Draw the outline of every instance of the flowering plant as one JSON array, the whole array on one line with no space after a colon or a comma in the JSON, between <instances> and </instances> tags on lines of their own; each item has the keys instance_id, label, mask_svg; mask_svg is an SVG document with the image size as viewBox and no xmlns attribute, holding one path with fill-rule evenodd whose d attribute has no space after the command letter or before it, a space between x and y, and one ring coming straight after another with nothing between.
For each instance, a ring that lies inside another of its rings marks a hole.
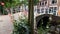
<instances>
[{"instance_id":1,"label":"flowering plant","mask_svg":"<svg viewBox=\"0 0 60 34\"><path fill-rule=\"evenodd\" d=\"M18 20L14 20L13 24L14 22L14 27L13 34L29 34L30 29L29 31L29 29L28 20L26 16L20 16Z\"/></svg>"}]
</instances>

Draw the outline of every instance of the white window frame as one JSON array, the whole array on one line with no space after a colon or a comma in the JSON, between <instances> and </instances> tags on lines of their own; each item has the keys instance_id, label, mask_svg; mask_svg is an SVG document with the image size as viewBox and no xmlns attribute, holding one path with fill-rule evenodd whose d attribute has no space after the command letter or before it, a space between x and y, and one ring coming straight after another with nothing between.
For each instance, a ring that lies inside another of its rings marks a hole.
<instances>
[{"instance_id":1,"label":"white window frame","mask_svg":"<svg viewBox=\"0 0 60 34\"><path fill-rule=\"evenodd\" d=\"M49 13L49 7L48 7L46 8L45 9L45 13L46 15L46 9L48 9L47 11L48 11L47 15Z\"/></svg>"},{"instance_id":2,"label":"white window frame","mask_svg":"<svg viewBox=\"0 0 60 34\"><path fill-rule=\"evenodd\" d=\"M43 7L40 7L40 13L41 13L41 9L45 9ZM44 11L44 10L43 10ZM44 12L43 12L44 13Z\"/></svg>"},{"instance_id":3,"label":"white window frame","mask_svg":"<svg viewBox=\"0 0 60 34\"><path fill-rule=\"evenodd\" d=\"M57 7L56 15L57 17L58 10L58 6L49 6L52 7ZM51 14L53 14L52 12ZM49 12L49 14L50 14L50 13Z\"/></svg>"},{"instance_id":4,"label":"white window frame","mask_svg":"<svg viewBox=\"0 0 60 34\"><path fill-rule=\"evenodd\" d=\"M41 7L40 8L40 15L45 14L45 9L46 7ZM41 9L43 8L44 10L43 14L42 12L41 14Z\"/></svg>"}]
</instances>

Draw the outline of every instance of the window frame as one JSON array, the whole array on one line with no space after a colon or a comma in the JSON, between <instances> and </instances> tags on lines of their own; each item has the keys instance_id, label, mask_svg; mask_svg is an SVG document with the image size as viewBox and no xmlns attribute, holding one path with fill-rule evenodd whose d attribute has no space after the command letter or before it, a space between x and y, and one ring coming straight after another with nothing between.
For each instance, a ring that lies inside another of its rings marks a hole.
<instances>
[{"instance_id":1,"label":"window frame","mask_svg":"<svg viewBox=\"0 0 60 34\"><path fill-rule=\"evenodd\" d=\"M56 15L57 17L57 13L58 8L57 6L54 6L54 8L52 5L53 9L52 8L53 11L51 12L54 16L54 13L56 13L55 17ZM57 9L55 10L54 9L56 7ZM53 12L55 11L56 11L57 12ZM50 7L49 8L50 10ZM49 12L49 14L50 14L50 13Z\"/></svg>"},{"instance_id":2,"label":"window frame","mask_svg":"<svg viewBox=\"0 0 60 34\"><path fill-rule=\"evenodd\" d=\"M39 5L41 6L45 6L49 3L46 1L40 1ZM42 4L43 2L44 4ZM47 4L45 4L45 3L46 3Z\"/></svg>"}]
</instances>

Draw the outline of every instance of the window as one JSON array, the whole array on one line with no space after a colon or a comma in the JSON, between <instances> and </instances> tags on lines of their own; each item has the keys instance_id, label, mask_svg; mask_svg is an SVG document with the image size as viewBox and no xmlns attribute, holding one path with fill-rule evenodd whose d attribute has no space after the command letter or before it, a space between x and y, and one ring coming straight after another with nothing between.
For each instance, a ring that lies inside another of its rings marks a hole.
<instances>
[{"instance_id":1,"label":"window","mask_svg":"<svg viewBox=\"0 0 60 34\"><path fill-rule=\"evenodd\" d=\"M53 7L53 13L56 13L57 9L57 7Z\"/></svg>"},{"instance_id":2,"label":"window","mask_svg":"<svg viewBox=\"0 0 60 34\"><path fill-rule=\"evenodd\" d=\"M56 15L57 7L53 7L53 15Z\"/></svg>"},{"instance_id":3,"label":"window","mask_svg":"<svg viewBox=\"0 0 60 34\"><path fill-rule=\"evenodd\" d=\"M57 10L57 7L54 7L54 10Z\"/></svg>"},{"instance_id":4,"label":"window","mask_svg":"<svg viewBox=\"0 0 60 34\"><path fill-rule=\"evenodd\" d=\"M52 0L52 4L56 4L57 2L57 0Z\"/></svg>"},{"instance_id":5,"label":"window","mask_svg":"<svg viewBox=\"0 0 60 34\"><path fill-rule=\"evenodd\" d=\"M47 3L47 1L45 1L45 6Z\"/></svg>"},{"instance_id":6,"label":"window","mask_svg":"<svg viewBox=\"0 0 60 34\"><path fill-rule=\"evenodd\" d=\"M49 13L53 13L53 15L56 15L57 9L57 7L50 7L49 9Z\"/></svg>"},{"instance_id":7,"label":"window","mask_svg":"<svg viewBox=\"0 0 60 34\"><path fill-rule=\"evenodd\" d=\"M42 6L44 6L44 2L42 2Z\"/></svg>"},{"instance_id":8,"label":"window","mask_svg":"<svg viewBox=\"0 0 60 34\"><path fill-rule=\"evenodd\" d=\"M44 6L44 1L42 2L41 0L40 5L40 6Z\"/></svg>"},{"instance_id":9,"label":"window","mask_svg":"<svg viewBox=\"0 0 60 34\"><path fill-rule=\"evenodd\" d=\"M41 7L41 3L40 1L40 5Z\"/></svg>"},{"instance_id":10,"label":"window","mask_svg":"<svg viewBox=\"0 0 60 34\"><path fill-rule=\"evenodd\" d=\"M40 13L40 9L37 9L37 13L39 14Z\"/></svg>"},{"instance_id":11,"label":"window","mask_svg":"<svg viewBox=\"0 0 60 34\"><path fill-rule=\"evenodd\" d=\"M40 6L45 6L47 3L47 1L40 1Z\"/></svg>"},{"instance_id":12,"label":"window","mask_svg":"<svg viewBox=\"0 0 60 34\"><path fill-rule=\"evenodd\" d=\"M41 13L44 13L44 8L42 8L41 11Z\"/></svg>"},{"instance_id":13,"label":"window","mask_svg":"<svg viewBox=\"0 0 60 34\"><path fill-rule=\"evenodd\" d=\"M49 13L52 13L53 11L53 7L50 7L49 9Z\"/></svg>"},{"instance_id":14,"label":"window","mask_svg":"<svg viewBox=\"0 0 60 34\"><path fill-rule=\"evenodd\" d=\"M45 13L48 14L48 9L49 8L45 9Z\"/></svg>"}]
</instances>

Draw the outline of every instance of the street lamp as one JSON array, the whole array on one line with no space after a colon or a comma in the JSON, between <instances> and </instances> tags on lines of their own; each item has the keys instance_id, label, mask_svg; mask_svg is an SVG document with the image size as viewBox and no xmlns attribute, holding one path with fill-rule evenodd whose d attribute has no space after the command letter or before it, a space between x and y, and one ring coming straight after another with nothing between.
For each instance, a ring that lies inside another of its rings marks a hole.
<instances>
[{"instance_id":1,"label":"street lamp","mask_svg":"<svg viewBox=\"0 0 60 34\"><path fill-rule=\"evenodd\" d=\"M1 5L2 9L1 7L2 14L4 14L4 10L3 9L4 4L5 3L1 2Z\"/></svg>"},{"instance_id":2,"label":"street lamp","mask_svg":"<svg viewBox=\"0 0 60 34\"><path fill-rule=\"evenodd\" d=\"M52 21L52 17L50 15L49 20Z\"/></svg>"},{"instance_id":3,"label":"street lamp","mask_svg":"<svg viewBox=\"0 0 60 34\"><path fill-rule=\"evenodd\" d=\"M20 0L20 2L22 2L22 10L23 12L23 7L24 3L23 2L25 0Z\"/></svg>"},{"instance_id":4,"label":"street lamp","mask_svg":"<svg viewBox=\"0 0 60 34\"><path fill-rule=\"evenodd\" d=\"M52 15L50 15L49 19L49 23L51 23L52 19Z\"/></svg>"},{"instance_id":5,"label":"street lamp","mask_svg":"<svg viewBox=\"0 0 60 34\"><path fill-rule=\"evenodd\" d=\"M1 5L4 6L4 4L5 3L1 2Z\"/></svg>"}]
</instances>

